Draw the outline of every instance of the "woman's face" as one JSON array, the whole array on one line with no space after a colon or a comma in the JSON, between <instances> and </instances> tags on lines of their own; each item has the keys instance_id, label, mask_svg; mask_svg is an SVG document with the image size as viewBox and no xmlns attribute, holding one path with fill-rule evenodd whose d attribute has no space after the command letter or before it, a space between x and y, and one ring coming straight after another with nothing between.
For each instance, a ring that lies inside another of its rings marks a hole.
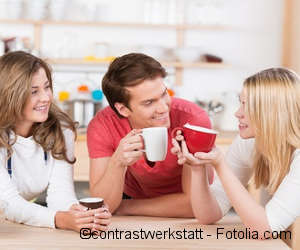
<instances>
[{"instance_id":1,"label":"woman's face","mask_svg":"<svg viewBox=\"0 0 300 250\"><path fill-rule=\"evenodd\" d=\"M22 123L28 125L32 126L35 122L43 122L47 120L50 107L53 98L53 94L45 71L42 67L33 75L32 82L31 93L25 104L23 111L23 118Z\"/></svg>"},{"instance_id":2,"label":"woman's face","mask_svg":"<svg viewBox=\"0 0 300 250\"><path fill-rule=\"evenodd\" d=\"M240 106L238 110L236 111L235 116L238 118L239 122L239 131L241 138L246 139L255 137L255 135L253 127L251 125L250 120L245 110L247 104L246 95L245 89L243 89L240 95Z\"/></svg>"}]
</instances>

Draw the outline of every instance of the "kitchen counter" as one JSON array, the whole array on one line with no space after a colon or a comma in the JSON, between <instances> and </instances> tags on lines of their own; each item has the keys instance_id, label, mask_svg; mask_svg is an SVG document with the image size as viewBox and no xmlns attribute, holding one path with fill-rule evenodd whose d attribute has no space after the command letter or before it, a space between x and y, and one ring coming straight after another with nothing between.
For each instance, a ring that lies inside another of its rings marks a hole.
<instances>
[{"instance_id":1,"label":"kitchen counter","mask_svg":"<svg viewBox=\"0 0 300 250\"><path fill-rule=\"evenodd\" d=\"M174 250L179 249L228 249L232 250L236 249L251 250L258 249L287 250L290 248L280 239L262 241L250 239L247 235L245 227L241 223L239 217L235 215L229 214L214 225L200 225L195 219L175 218L148 217L130 216L113 216L112 221L109 227L109 233L102 233L100 239L99 235L92 238L87 235L86 239L82 239L79 233L71 231L43 228L33 227L6 221L0 213L0 249L38 249L42 250L55 249L138 249L170 249ZM239 235L244 235L241 239L233 239L233 235L238 235L234 230L239 232L242 231ZM154 237L149 237L150 232ZM146 240L146 234L148 235Z\"/></svg>"}]
</instances>

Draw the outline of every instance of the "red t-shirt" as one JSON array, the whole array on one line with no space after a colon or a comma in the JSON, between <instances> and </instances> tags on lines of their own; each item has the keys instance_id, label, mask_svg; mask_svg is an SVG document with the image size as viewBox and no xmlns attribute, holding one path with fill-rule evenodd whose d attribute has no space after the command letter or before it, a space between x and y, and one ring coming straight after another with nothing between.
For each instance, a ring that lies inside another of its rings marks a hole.
<instances>
[{"instance_id":1,"label":"red t-shirt","mask_svg":"<svg viewBox=\"0 0 300 250\"><path fill-rule=\"evenodd\" d=\"M170 127L168 130L168 152L165 160L160 162L156 162L153 168L149 166L143 157L134 164L127 168L125 179L124 193L133 198L149 198L172 193L178 193L182 192L181 180L182 172L182 165L177 165L177 157L170 152L172 146L171 139L171 131L176 127L182 126L187 122L204 127L211 128L211 124L208 116L204 110L194 103L182 99L172 98L170 113ZM87 141L89 154L90 158L99 158L112 156L119 144L120 140L132 130L129 122L127 118L119 118L115 112L109 107L106 108L97 113L88 126L87 135Z\"/></svg>"}]
</instances>

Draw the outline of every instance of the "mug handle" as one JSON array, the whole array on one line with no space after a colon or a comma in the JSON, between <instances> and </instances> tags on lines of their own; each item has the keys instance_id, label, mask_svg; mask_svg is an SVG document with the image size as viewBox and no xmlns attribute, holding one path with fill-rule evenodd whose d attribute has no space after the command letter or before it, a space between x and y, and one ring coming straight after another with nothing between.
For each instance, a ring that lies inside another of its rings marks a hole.
<instances>
[{"instance_id":1,"label":"mug handle","mask_svg":"<svg viewBox=\"0 0 300 250\"><path fill-rule=\"evenodd\" d=\"M142 132L135 134L139 136L142 138L142 142L144 147L144 149L138 150L144 153L146 152L145 148L145 144L143 134Z\"/></svg>"},{"instance_id":2,"label":"mug handle","mask_svg":"<svg viewBox=\"0 0 300 250\"><path fill-rule=\"evenodd\" d=\"M171 137L174 138L176 137L176 134L178 130L181 130L182 132L182 136L183 134L183 128L181 127L177 127L173 129L171 133Z\"/></svg>"}]
</instances>

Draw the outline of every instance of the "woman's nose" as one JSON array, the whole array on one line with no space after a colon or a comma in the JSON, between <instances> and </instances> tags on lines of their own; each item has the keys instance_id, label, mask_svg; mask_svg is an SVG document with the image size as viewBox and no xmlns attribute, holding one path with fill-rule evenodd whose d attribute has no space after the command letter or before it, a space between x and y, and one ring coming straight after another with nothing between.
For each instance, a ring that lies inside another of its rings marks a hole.
<instances>
[{"instance_id":1,"label":"woman's nose","mask_svg":"<svg viewBox=\"0 0 300 250\"><path fill-rule=\"evenodd\" d=\"M46 91L42 91L40 95L40 101L49 101L50 99L49 93Z\"/></svg>"},{"instance_id":2,"label":"woman's nose","mask_svg":"<svg viewBox=\"0 0 300 250\"><path fill-rule=\"evenodd\" d=\"M235 113L235 115L234 113L235 117L240 118L242 118L243 114L242 116L241 106Z\"/></svg>"}]
</instances>

